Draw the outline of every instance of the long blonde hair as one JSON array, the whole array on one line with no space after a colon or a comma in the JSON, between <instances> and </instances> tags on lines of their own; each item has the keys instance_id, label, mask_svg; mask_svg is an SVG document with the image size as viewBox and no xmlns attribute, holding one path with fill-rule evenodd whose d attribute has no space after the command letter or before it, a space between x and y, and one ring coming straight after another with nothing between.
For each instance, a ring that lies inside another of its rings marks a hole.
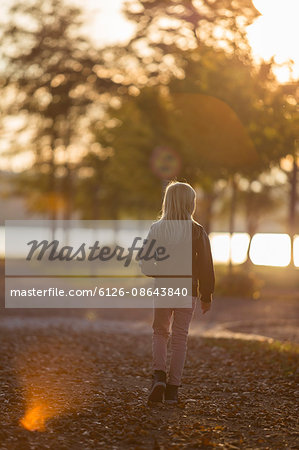
<instances>
[{"instance_id":1,"label":"long blonde hair","mask_svg":"<svg viewBox=\"0 0 299 450\"><path fill-rule=\"evenodd\" d=\"M190 184L181 182L172 181L167 185L163 199L161 219L170 220L192 220L195 209L195 205L196 193Z\"/></svg>"},{"instance_id":2,"label":"long blonde hair","mask_svg":"<svg viewBox=\"0 0 299 450\"><path fill-rule=\"evenodd\" d=\"M155 223L157 234L161 237L163 242L171 242L175 243L186 240L190 242L191 234L191 228L195 207L196 193L189 183L178 182L172 181L167 185L163 200L160 220Z\"/></svg>"}]
</instances>

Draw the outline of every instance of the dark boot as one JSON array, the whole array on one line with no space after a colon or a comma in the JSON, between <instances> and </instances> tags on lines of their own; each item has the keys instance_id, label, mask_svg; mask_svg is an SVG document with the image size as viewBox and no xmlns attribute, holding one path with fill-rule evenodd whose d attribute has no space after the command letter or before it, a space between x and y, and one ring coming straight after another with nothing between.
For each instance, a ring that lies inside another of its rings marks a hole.
<instances>
[{"instance_id":1,"label":"dark boot","mask_svg":"<svg viewBox=\"0 0 299 450\"><path fill-rule=\"evenodd\" d=\"M164 371L160 370L155 370L154 372L152 385L148 399L148 403L162 403L164 399L164 395L166 386L166 374Z\"/></svg>"},{"instance_id":2,"label":"dark boot","mask_svg":"<svg viewBox=\"0 0 299 450\"><path fill-rule=\"evenodd\" d=\"M165 403L170 404L177 404L178 402L178 390L179 386L175 385L168 384L166 385L165 396Z\"/></svg>"}]
</instances>

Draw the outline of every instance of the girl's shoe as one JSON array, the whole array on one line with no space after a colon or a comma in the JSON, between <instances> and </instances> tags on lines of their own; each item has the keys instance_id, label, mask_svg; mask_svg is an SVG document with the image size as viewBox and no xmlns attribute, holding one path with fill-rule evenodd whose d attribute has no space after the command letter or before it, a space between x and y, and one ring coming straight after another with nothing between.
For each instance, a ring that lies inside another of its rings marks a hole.
<instances>
[{"instance_id":1,"label":"girl's shoe","mask_svg":"<svg viewBox=\"0 0 299 450\"><path fill-rule=\"evenodd\" d=\"M152 385L148 399L148 404L153 403L162 403L164 399L164 395L166 387L166 374L164 371L160 370L155 370L154 372Z\"/></svg>"},{"instance_id":2,"label":"girl's shoe","mask_svg":"<svg viewBox=\"0 0 299 450\"><path fill-rule=\"evenodd\" d=\"M166 385L165 396L165 403L170 404L177 404L178 402L178 387L180 386L168 384Z\"/></svg>"}]
</instances>

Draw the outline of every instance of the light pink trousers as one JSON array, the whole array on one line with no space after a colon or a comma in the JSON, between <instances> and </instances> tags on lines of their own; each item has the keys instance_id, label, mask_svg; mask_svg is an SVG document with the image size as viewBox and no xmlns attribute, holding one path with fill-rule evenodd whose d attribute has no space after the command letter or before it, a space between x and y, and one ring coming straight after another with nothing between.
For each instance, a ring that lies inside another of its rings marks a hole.
<instances>
[{"instance_id":1,"label":"light pink trousers","mask_svg":"<svg viewBox=\"0 0 299 450\"><path fill-rule=\"evenodd\" d=\"M186 355L189 326L195 309L196 301L197 300L193 299L191 308L154 308L153 335L152 341L153 367L154 370L162 370L167 372L167 346L170 334L170 327L171 329L171 353L169 373L168 383L174 385L180 386Z\"/></svg>"}]
</instances>

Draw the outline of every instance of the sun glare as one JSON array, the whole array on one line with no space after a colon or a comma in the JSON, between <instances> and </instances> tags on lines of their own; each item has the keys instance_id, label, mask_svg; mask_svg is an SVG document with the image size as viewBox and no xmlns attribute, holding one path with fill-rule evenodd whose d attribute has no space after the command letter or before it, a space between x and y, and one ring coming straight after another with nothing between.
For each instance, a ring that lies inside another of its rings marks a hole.
<instances>
[{"instance_id":1,"label":"sun glare","mask_svg":"<svg viewBox=\"0 0 299 450\"><path fill-rule=\"evenodd\" d=\"M84 9L86 14L87 22L83 28L83 32L94 40L98 46L102 47L106 45L114 44L127 41L133 34L135 26L132 22L127 21L122 13L122 9L124 4L124 0L113 0L109 1L105 0L87 0L83 2L80 0L69 0L69 2L77 4L80 8L84 4Z\"/></svg>"},{"instance_id":2,"label":"sun glare","mask_svg":"<svg viewBox=\"0 0 299 450\"><path fill-rule=\"evenodd\" d=\"M262 265L282 267L286 267L290 263L291 249L291 242L290 237L286 234L258 233L253 237L251 247L250 253L250 257L253 263L257 265Z\"/></svg>"},{"instance_id":3,"label":"sun glare","mask_svg":"<svg viewBox=\"0 0 299 450\"><path fill-rule=\"evenodd\" d=\"M229 259L229 254L230 238L229 233L211 233L211 248L213 256L213 259L215 263L221 263L226 264Z\"/></svg>"},{"instance_id":4,"label":"sun glare","mask_svg":"<svg viewBox=\"0 0 299 450\"><path fill-rule=\"evenodd\" d=\"M231 240L229 233L211 233L211 245L213 256L215 263L221 263L226 264L229 260L230 254L230 250L233 264L241 264L245 262L247 257L247 252L249 241L249 235L246 233L234 233Z\"/></svg>"},{"instance_id":5,"label":"sun glare","mask_svg":"<svg viewBox=\"0 0 299 450\"><path fill-rule=\"evenodd\" d=\"M248 36L255 55L258 59L270 60L274 55L278 67L274 72L280 82L287 82L293 78L295 79L299 77L299 54L298 50L299 34L298 20L299 14L299 0L252 0L255 7L262 14L248 29ZM288 67L288 63L290 60L294 62Z\"/></svg>"},{"instance_id":6,"label":"sun glare","mask_svg":"<svg viewBox=\"0 0 299 450\"><path fill-rule=\"evenodd\" d=\"M299 12L299 0L252 0L254 5L261 15L247 30L250 44L257 60L263 59L268 60L274 56L278 66L275 70L275 74L280 82L287 82L293 78L295 79L299 77L299 54L298 50L299 32L298 22ZM99 45L109 44L126 41L132 36L135 26L130 22L125 19L121 12L125 0L115 0L111 3L104 0L89 0L85 3L86 9L92 11L93 18L87 27L87 31ZM291 60L294 62L291 66L286 63Z\"/></svg>"},{"instance_id":7,"label":"sun glare","mask_svg":"<svg viewBox=\"0 0 299 450\"><path fill-rule=\"evenodd\" d=\"M250 248L250 258L254 265L259 265L285 267L290 263L291 255L291 242L290 238L287 234L271 233L258 233L253 236ZM215 232L210 235L213 259L216 264L228 264L230 256L230 245L231 247L231 255L232 263L236 265L246 262L249 242L249 235L246 233L233 233L231 240L229 233ZM299 268L299 235L294 238L294 265Z\"/></svg>"}]
</instances>

